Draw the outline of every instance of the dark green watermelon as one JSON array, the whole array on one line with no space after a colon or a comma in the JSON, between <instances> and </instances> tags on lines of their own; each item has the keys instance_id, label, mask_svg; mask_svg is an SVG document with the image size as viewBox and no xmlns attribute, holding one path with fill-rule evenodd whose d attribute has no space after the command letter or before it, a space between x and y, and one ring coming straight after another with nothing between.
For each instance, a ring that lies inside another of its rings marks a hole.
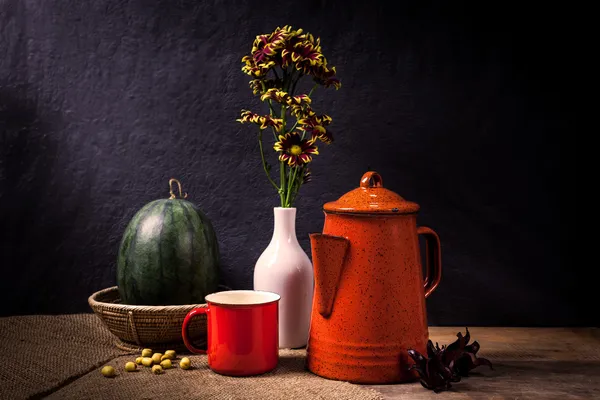
<instances>
[{"instance_id":1,"label":"dark green watermelon","mask_svg":"<svg viewBox=\"0 0 600 400\"><path fill-rule=\"evenodd\" d=\"M219 250L215 232L209 219L191 202L181 199L161 199L149 203L136 213L126 229L119 250L117 272L117 282L122 302L126 304L141 305L175 305L203 303L206 295L217 291L218 279Z\"/></svg>"}]
</instances>

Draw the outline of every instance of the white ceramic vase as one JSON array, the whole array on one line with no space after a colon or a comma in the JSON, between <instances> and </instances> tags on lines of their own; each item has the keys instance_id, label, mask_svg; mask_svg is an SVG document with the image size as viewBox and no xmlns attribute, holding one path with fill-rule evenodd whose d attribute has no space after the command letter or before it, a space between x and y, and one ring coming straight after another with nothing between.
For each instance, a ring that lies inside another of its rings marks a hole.
<instances>
[{"instance_id":1,"label":"white ceramic vase","mask_svg":"<svg viewBox=\"0 0 600 400\"><path fill-rule=\"evenodd\" d=\"M275 207L274 212L274 229L271 241L256 263L254 273L254 289L275 292L281 296L279 304L279 348L299 348L307 345L313 295L313 269L310 260L299 244L296 235L295 226L296 208L289 208Z\"/></svg>"}]
</instances>

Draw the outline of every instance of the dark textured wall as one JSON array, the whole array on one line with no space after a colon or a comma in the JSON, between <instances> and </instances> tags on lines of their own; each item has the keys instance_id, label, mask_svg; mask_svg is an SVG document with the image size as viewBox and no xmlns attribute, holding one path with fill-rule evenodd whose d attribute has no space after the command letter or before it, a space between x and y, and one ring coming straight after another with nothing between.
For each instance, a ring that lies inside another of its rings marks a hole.
<instances>
[{"instance_id":1,"label":"dark textured wall","mask_svg":"<svg viewBox=\"0 0 600 400\"><path fill-rule=\"evenodd\" d=\"M307 233L322 229L321 205L355 187L368 167L381 173L386 186L422 206L418 221L437 230L443 242L444 272L440 288L427 300L431 324L587 325L594 317L581 311L582 294L576 290L578 265L567 266L562 258L561 170L561 160L568 148L559 142L568 117L561 92L567 77L554 51L565 44L537 10L530 15L501 3L476 7L460 3L426 6L410 3L309 1L284 3L277 2L138 0L120 1L0 0L0 234L1 258L0 296L1 314L87 312L87 295L115 283L115 260L121 233L135 211L151 200L168 196L167 179L179 177L192 198L212 219L221 243L223 283L235 288L251 288L253 264L270 239L273 208L279 200L264 177L257 153L256 130L234 122L241 108L259 109L241 70L240 58L248 52L254 36L290 22L322 37L324 52L344 82L340 92L317 90L316 107L334 117L335 144L322 148L313 165L314 181L303 188L298 204L298 237L308 253Z\"/></svg>"}]
</instances>

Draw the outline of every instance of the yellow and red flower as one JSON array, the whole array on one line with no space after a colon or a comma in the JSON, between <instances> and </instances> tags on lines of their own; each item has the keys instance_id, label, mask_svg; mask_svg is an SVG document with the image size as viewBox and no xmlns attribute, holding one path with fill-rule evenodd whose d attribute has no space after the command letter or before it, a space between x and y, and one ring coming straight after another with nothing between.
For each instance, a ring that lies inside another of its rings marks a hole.
<instances>
[{"instance_id":1,"label":"yellow and red flower","mask_svg":"<svg viewBox=\"0 0 600 400\"><path fill-rule=\"evenodd\" d=\"M278 66L285 70L292 65L304 75L311 75L317 83L326 87L334 86L337 90L342 85L336 75L335 67L329 67L321 49L320 38L316 38L308 32L304 33L302 29L293 30L291 26L287 25L282 28L278 27L272 33L259 35L255 38L250 55L242 57L243 66L241 71L256 78L265 78L269 71ZM254 93L264 93L255 83L252 87Z\"/></svg>"},{"instance_id":2,"label":"yellow and red flower","mask_svg":"<svg viewBox=\"0 0 600 400\"><path fill-rule=\"evenodd\" d=\"M256 79L249 81L249 85L255 95L260 94L264 94L266 90L277 87L281 87L282 83L281 80L273 79L267 79L261 78L263 79Z\"/></svg>"},{"instance_id":3,"label":"yellow and red flower","mask_svg":"<svg viewBox=\"0 0 600 400\"><path fill-rule=\"evenodd\" d=\"M253 123L259 125L260 129L265 129L270 126L274 128L279 133L283 128L283 120L266 115L264 116L259 115L247 110L243 110L240 118L236 120L241 123Z\"/></svg>"},{"instance_id":4,"label":"yellow and red flower","mask_svg":"<svg viewBox=\"0 0 600 400\"><path fill-rule=\"evenodd\" d=\"M246 64L242 67L242 71L247 74L256 78L261 78L265 76L269 71L272 68L276 65L276 61L269 61L257 62L250 56L246 56L241 59Z\"/></svg>"},{"instance_id":5,"label":"yellow and red flower","mask_svg":"<svg viewBox=\"0 0 600 400\"><path fill-rule=\"evenodd\" d=\"M293 63L297 70L301 71L305 74L309 74L312 68L323 63L324 57L321 51L320 40L318 37L316 41L311 33L301 34L302 30L298 30L296 35L290 35L284 48L281 53L282 67L286 68Z\"/></svg>"},{"instance_id":6,"label":"yellow and red flower","mask_svg":"<svg viewBox=\"0 0 600 400\"><path fill-rule=\"evenodd\" d=\"M286 104L289 106L297 106L295 107L306 105L311 103L311 99L308 95L304 94L296 96L290 96L287 92L280 90L276 88L271 88L264 93L261 97L261 100L264 101L268 99L273 100L281 104Z\"/></svg>"},{"instance_id":7,"label":"yellow and red flower","mask_svg":"<svg viewBox=\"0 0 600 400\"><path fill-rule=\"evenodd\" d=\"M324 142L324 143L329 144L333 141L333 136L330 130L326 129L326 128L332 121L331 117L325 114L321 115L317 115L310 109L310 115L307 116L298 120L298 129L310 134L313 141L315 141L317 138Z\"/></svg>"},{"instance_id":8,"label":"yellow and red flower","mask_svg":"<svg viewBox=\"0 0 600 400\"><path fill-rule=\"evenodd\" d=\"M318 155L318 148L314 145L314 141L309 139L302 139L298 131L279 136L279 141L275 143L273 148L280 153L279 160L287 163L291 167L299 167L312 161L312 155Z\"/></svg>"},{"instance_id":9,"label":"yellow and red flower","mask_svg":"<svg viewBox=\"0 0 600 400\"><path fill-rule=\"evenodd\" d=\"M327 62L325 58L323 58L323 62L319 65L315 65L311 70L310 74L314 77L315 82L327 88L333 86L338 90L341 86L341 82L336 76L336 68L334 67L329 68L327 65Z\"/></svg>"},{"instance_id":10,"label":"yellow and red flower","mask_svg":"<svg viewBox=\"0 0 600 400\"><path fill-rule=\"evenodd\" d=\"M302 182L304 184L309 183L312 179L312 177L311 172L309 168L306 168L303 175Z\"/></svg>"},{"instance_id":11,"label":"yellow and red flower","mask_svg":"<svg viewBox=\"0 0 600 400\"><path fill-rule=\"evenodd\" d=\"M308 104L300 105L296 105L292 104L291 107L291 114L298 119L307 118L312 116L316 114Z\"/></svg>"},{"instance_id":12,"label":"yellow and red flower","mask_svg":"<svg viewBox=\"0 0 600 400\"><path fill-rule=\"evenodd\" d=\"M286 39L290 34L291 30L291 26L287 25L282 28L277 27L275 31L270 34L257 35L252 48L252 58L258 63L263 61L275 55L277 51L282 49L285 45Z\"/></svg>"}]
</instances>

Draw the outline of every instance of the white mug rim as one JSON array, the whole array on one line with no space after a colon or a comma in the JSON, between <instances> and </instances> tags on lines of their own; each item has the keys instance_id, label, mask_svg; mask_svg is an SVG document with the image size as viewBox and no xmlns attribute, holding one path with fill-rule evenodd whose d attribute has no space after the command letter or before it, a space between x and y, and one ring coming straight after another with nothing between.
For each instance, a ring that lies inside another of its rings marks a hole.
<instances>
[{"instance_id":1,"label":"white mug rim","mask_svg":"<svg viewBox=\"0 0 600 400\"><path fill-rule=\"evenodd\" d=\"M280 295L274 292L254 290L229 290L227 291L216 292L206 296L205 299L208 304L213 304L223 306L255 306L269 304L280 300Z\"/></svg>"}]
</instances>

